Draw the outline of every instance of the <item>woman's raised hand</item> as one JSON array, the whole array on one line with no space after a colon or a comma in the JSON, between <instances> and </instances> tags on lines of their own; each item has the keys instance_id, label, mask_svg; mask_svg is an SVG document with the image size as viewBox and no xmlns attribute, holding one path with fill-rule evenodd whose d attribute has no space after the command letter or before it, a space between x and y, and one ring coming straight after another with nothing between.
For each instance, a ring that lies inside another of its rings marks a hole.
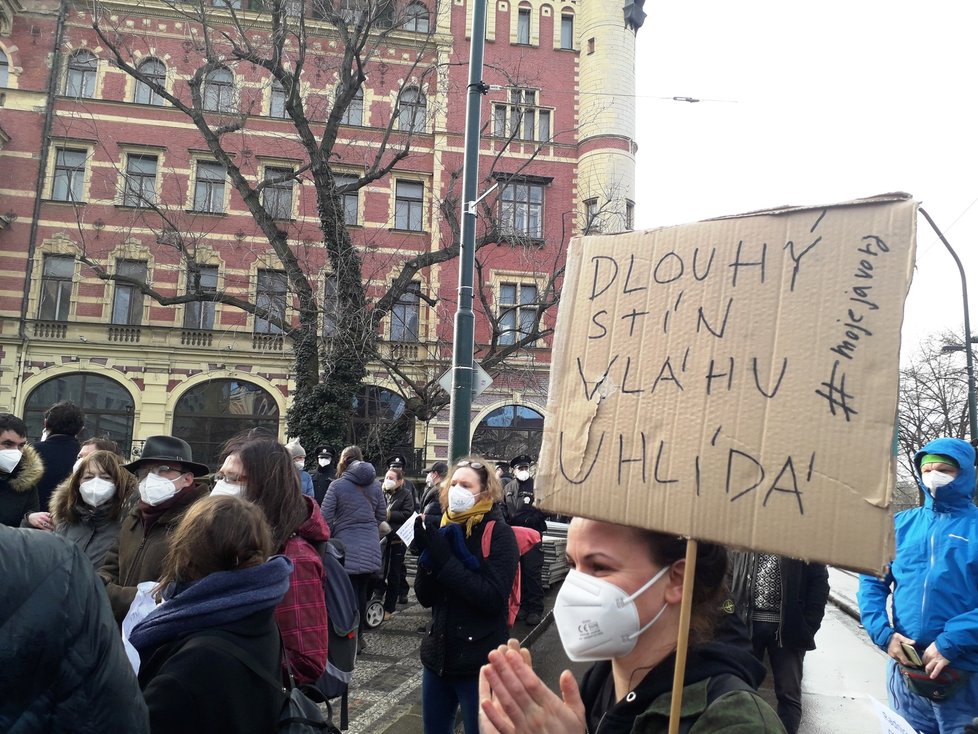
<instances>
[{"instance_id":1,"label":"woman's raised hand","mask_svg":"<svg viewBox=\"0 0 978 734\"><path fill-rule=\"evenodd\" d=\"M508 644L489 653L488 664L481 668L479 683L480 709L480 734L522 734L528 732L543 734L582 734L585 730L585 711L577 684L570 672L565 670L560 677L561 698L549 690L532 669L529 651L519 647L518 641L510 640Z\"/></svg>"}]
</instances>

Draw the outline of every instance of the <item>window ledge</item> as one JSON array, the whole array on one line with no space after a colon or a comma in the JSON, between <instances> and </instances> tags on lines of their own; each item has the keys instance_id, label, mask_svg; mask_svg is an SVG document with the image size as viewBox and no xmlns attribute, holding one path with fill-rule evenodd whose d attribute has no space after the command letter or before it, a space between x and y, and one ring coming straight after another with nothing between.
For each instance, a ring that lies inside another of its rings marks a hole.
<instances>
[{"instance_id":1,"label":"window ledge","mask_svg":"<svg viewBox=\"0 0 978 734\"><path fill-rule=\"evenodd\" d=\"M396 228L389 228L388 232L389 231L393 233L403 234L420 235L426 235L429 233L425 230L402 229L394 227Z\"/></svg>"},{"instance_id":2,"label":"window ledge","mask_svg":"<svg viewBox=\"0 0 978 734\"><path fill-rule=\"evenodd\" d=\"M63 200L57 199L43 198L41 203L46 203L73 206L84 206L88 203L84 201Z\"/></svg>"},{"instance_id":3,"label":"window ledge","mask_svg":"<svg viewBox=\"0 0 978 734\"><path fill-rule=\"evenodd\" d=\"M118 203L114 205L116 209L134 211L153 211L154 207L149 205L145 206L131 205L122 203Z\"/></svg>"},{"instance_id":4,"label":"window ledge","mask_svg":"<svg viewBox=\"0 0 978 734\"><path fill-rule=\"evenodd\" d=\"M535 238L523 235L502 234L499 239L499 242L512 245L531 245L539 247L542 247L546 245L546 238Z\"/></svg>"},{"instance_id":5,"label":"window ledge","mask_svg":"<svg viewBox=\"0 0 978 734\"><path fill-rule=\"evenodd\" d=\"M216 212L204 210L197 210L192 208L190 209L185 209L185 212L189 214L201 215L205 215L219 217L227 217L228 213L223 211L219 212Z\"/></svg>"}]
</instances>

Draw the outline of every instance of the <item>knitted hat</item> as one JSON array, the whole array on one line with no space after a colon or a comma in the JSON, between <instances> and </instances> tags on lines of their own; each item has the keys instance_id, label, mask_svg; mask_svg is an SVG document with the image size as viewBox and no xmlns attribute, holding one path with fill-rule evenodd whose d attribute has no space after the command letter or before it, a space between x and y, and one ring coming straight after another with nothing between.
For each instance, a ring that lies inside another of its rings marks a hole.
<instances>
[{"instance_id":1,"label":"knitted hat","mask_svg":"<svg viewBox=\"0 0 978 734\"><path fill-rule=\"evenodd\" d=\"M958 462L953 458L949 456L938 454L925 454L920 461L920 466L922 467L927 464L938 463L942 463L954 466L959 468Z\"/></svg>"},{"instance_id":2,"label":"knitted hat","mask_svg":"<svg viewBox=\"0 0 978 734\"><path fill-rule=\"evenodd\" d=\"M285 448L288 450L290 455L293 459L298 458L303 458L306 456L306 452L299 442L298 437L285 444Z\"/></svg>"}]
</instances>

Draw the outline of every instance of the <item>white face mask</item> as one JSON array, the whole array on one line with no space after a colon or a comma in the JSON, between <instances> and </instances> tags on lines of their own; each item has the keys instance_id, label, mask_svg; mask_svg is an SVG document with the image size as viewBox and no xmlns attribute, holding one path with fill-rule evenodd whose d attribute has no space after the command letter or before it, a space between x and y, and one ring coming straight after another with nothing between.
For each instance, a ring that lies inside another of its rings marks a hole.
<instances>
[{"instance_id":1,"label":"white face mask","mask_svg":"<svg viewBox=\"0 0 978 734\"><path fill-rule=\"evenodd\" d=\"M434 486L435 481L433 475L429 473L426 477L426 486L430 487Z\"/></svg>"},{"instance_id":2,"label":"white face mask","mask_svg":"<svg viewBox=\"0 0 978 734\"><path fill-rule=\"evenodd\" d=\"M530 472L527 470L520 470L515 472L515 476L518 480L523 482L527 481L530 477Z\"/></svg>"},{"instance_id":3,"label":"white face mask","mask_svg":"<svg viewBox=\"0 0 978 734\"><path fill-rule=\"evenodd\" d=\"M390 492L396 488L396 482L393 480L385 479L382 486L384 490Z\"/></svg>"},{"instance_id":4,"label":"white face mask","mask_svg":"<svg viewBox=\"0 0 978 734\"><path fill-rule=\"evenodd\" d=\"M305 461L304 459L295 459L294 462L293 462L297 469L302 470L304 469Z\"/></svg>"},{"instance_id":5,"label":"white face mask","mask_svg":"<svg viewBox=\"0 0 978 734\"><path fill-rule=\"evenodd\" d=\"M472 508L476 502L476 497L466 488L456 485L449 488L448 496L449 510L454 513L459 513L464 512Z\"/></svg>"},{"instance_id":6,"label":"white face mask","mask_svg":"<svg viewBox=\"0 0 978 734\"><path fill-rule=\"evenodd\" d=\"M575 662L608 660L625 656L633 650L639 636L657 622L668 606L665 602L661 609L645 626L641 627L635 600L669 572L670 565L661 569L645 584L630 596L613 583L570 569L555 601L554 617L562 644L568 657Z\"/></svg>"},{"instance_id":7,"label":"white face mask","mask_svg":"<svg viewBox=\"0 0 978 734\"><path fill-rule=\"evenodd\" d=\"M115 495L115 483L98 477L79 483L79 490L82 500L89 505L96 508L102 505Z\"/></svg>"},{"instance_id":8,"label":"white face mask","mask_svg":"<svg viewBox=\"0 0 978 734\"><path fill-rule=\"evenodd\" d=\"M20 461L23 453L17 449L5 449L0 451L0 471L8 473L12 472L16 467Z\"/></svg>"},{"instance_id":9,"label":"white face mask","mask_svg":"<svg viewBox=\"0 0 978 734\"><path fill-rule=\"evenodd\" d=\"M223 495L236 496L241 496L243 492L243 485L239 484L233 484L222 478L215 481L211 494L215 496Z\"/></svg>"},{"instance_id":10,"label":"white face mask","mask_svg":"<svg viewBox=\"0 0 978 734\"><path fill-rule=\"evenodd\" d=\"M331 463L331 459L327 458L319 458L318 463L320 467L325 467L330 465Z\"/></svg>"},{"instance_id":11,"label":"white face mask","mask_svg":"<svg viewBox=\"0 0 978 734\"><path fill-rule=\"evenodd\" d=\"M139 492L141 500L147 504L153 506L160 504L174 497L178 491L174 481L164 478L150 472L139 484Z\"/></svg>"},{"instance_id":12,"label":"white face mask","mask_svg":"<svg viewBox=\"0 0 978 734\"><path fill-rule=\"evenodd\" d=\"M922 475L922 482L933 496L939 488L946 486L955 480L955 476L939 471L930 471Z\"/></svg>"}]
</instances>

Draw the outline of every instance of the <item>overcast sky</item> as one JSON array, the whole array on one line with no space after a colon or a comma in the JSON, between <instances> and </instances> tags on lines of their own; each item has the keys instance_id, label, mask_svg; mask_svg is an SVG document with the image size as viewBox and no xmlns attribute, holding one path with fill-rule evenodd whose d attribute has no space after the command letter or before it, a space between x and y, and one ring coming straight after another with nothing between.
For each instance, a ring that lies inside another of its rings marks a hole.
<instances>
[{"instance_id":1,"label":"overcast sky","mask_svg":"<svg viewBox=\"0 0 978 734\"><path fill-rule=\"evenodd\" d=\"M970 276L972 315L978 302L978 124L978 4L964 1L823 0L806 4L769 0L645 1L648 18L637 36L638 119L637 226L646 229L785 204L824 204L893 191L907 191L923 204L961 257ZM963 315L959 276L951 257L922 217L918 219L917 268L907 302L903 333L902 362L927 334L946 329L961 330ZM698 103L670 101L675 96L698 98Z\"/></svg>"}]
</instances>

